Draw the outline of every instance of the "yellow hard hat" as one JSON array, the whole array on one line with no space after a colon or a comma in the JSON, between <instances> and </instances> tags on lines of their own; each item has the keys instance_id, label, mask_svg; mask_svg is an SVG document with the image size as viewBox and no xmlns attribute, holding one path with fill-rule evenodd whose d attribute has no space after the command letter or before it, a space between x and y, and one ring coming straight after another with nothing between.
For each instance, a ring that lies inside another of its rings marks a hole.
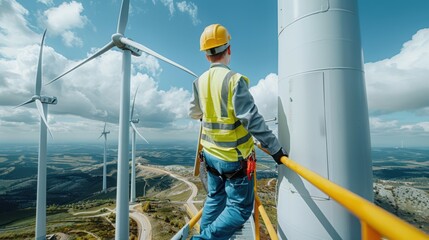
<instances>
[{"instance_id":1,"label":"yellow hard hat","mask_svg":"<svg viewBox=\"0 0 429 240\"><path fill-rule=\"evenodd\" d=\"M206 51L207 56L208 55L213 55L224 51L229 45L229 41L231 37L226 28L223 26L219 24L213 24L206 27L201 35L200 40L200 51Z\"/></svg>"}]
</instances>

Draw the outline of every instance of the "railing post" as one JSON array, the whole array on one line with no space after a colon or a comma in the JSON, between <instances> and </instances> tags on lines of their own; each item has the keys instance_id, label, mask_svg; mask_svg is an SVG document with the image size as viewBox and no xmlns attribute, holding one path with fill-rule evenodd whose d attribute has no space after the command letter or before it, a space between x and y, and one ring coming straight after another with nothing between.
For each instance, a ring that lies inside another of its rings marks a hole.
<instances>
[{"instance_id":1,"label":"railing post","mask_svg":"<svg viewBox=\"0 0 429 240\"><path fill-rule=\"evenodd\" d=\"M255 239L258 240L260 239L260 233L259 216L259 212L257 203L256 199L257 193L257 186L256 173L256 169L255 167L254 174L254 197L255 195L254 204L254 214L255 230Z\"/></svg>"},{"instance_id":2,"label":"railing post","mask_svg":"<svg viewBox=\"0 0 429 240\"><path fill-rule=\"evenodd\" d=\"M366 222L362 221L361 222L362 240L379 240L381 239L381 235L367 224Z\"/></svg>"},{"instance_id":3,"label":"railing post","mask_svg":"<svg viewBox=\"0 0 429 240\"><path fill-rule=\"evenodd\" d=\"M191 210L187 204L184 204L186 210L188 215L191 217L191 220L196 216L196 214L195 216L192 210ZM193 226L198 233L199 233L200 229L200 227L198 223L198 222L200 218L198 218L196 222L193 225Z\"/></svg>"},{"instance_id":4,"label":"railing post","mask_svg":"<svg viewBox=\"0 0 429 240\"><path fill-rule=\"evenodd\" d=\"M276 232L272 225L272 224L264 208L261 204L261 202L258 196L256 194L255 196L255 201L258 207L259 211L267 229L271 240L278 240L278 237Z\"/></svg>"}]
</instances>

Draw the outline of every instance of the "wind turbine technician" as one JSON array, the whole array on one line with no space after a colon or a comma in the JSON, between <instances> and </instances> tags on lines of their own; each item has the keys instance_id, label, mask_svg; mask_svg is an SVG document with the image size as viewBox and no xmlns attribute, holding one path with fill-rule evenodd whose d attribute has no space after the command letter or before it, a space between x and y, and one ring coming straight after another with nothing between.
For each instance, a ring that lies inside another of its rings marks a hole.
<instances>
[{"instance_id":1,"label":"wind turbine technician","mask_svg":"<svg viewBox=\"0 0 429 240\"><path fill-rule=\"evenodd\" d=\"M205 52L207 59L210 63L210 68L193 82L193 96L190 103L189 117L202 120L201 144L203 148L201 153L207 172L207 198L204 205L200 227L200 234L192 237L192 239L229 239L249 218L253 209L254 195L253 176L246 170L255 166L254 141L252 136L260 142L263 148L267 149L277 163L281 164L280 158L287 155L276 137L268 127L263 118L259 113L249 89L249 78L233 71L228 67L231 57L230 35L225 27L219 24L212 24L205 28L200 38L200 50Z\"/></svg>"}]
</instances>

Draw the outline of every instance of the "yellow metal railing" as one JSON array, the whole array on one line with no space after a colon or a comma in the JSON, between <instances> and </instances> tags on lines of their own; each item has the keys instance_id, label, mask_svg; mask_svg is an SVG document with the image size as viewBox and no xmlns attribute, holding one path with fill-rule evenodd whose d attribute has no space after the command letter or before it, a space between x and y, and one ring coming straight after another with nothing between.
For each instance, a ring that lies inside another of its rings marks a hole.
<instances>
[{"instance_id":1,"label":"yellow metal railing","mask_svg":"<svg viewBox=\"0 0 429 240\"><path fill-rule=\"evenodd\" d=\"M181 240L188 239L188 236L191 231L192 228L197 226L198 225L197 221L198 222L202 215L202 210L203 209L199 210L197 214L194 217L192 211L188 211L188 214L192 217L190 221L178 232L170 239L172 240Z\"/></svg>"},{"instance_id":2,"label":"yellow metal railing","mask_svg":"<svg viewBox=\"0 0 429 240\"><path fill-rule=\"evenodd\" d=\"M386 237L391 240L400 239L429 240L429 236L423 232L397 217L372 203L365 199L309 170L288 158L283 156L280 161L286 166L318 188L340 204L360 219L362 227L362 239L368 240L379 239L382 237Z\"/></svg>"},{"instance_id":3,"label":"yellow metal railing","mask_svg":"<svg viewBox=\"0 0 429 240\"><path fill-rule=\"evenodd\" d=\"M185 206L188 216L191 216L189 217L193 218L195 217L192 210L190 208L186 203ZM197 230L199 232L200 227L198 223L199 219L197 219L195 223L194 221L192 224L192 226L189 222L190 228L194 227L196 231ZM197 215L195 216L200 215L201 218L202 213L202 209L196 214Z\"/></svg>"},{"instance_id":4,"label":"yellow metal railing","mask_svg":"<svg viewBox=\"0 0 429 240\"><path fill-rule=\"evenodd\" d=\"M362 240L379 240L386 236L390 240L402 239L425 240L429 240L429 236L413 226L365 199L313 172L293 161L287 157L282 157L281 162L287 167L308 181L340 204L360 219L361 225ZM256 169L255 171L255 206L254 210L255 232L255 239L260 240L259 225L259 215L260 215L267 229L271 239L276 240L278 239L276 232L256 192ZM194 216L193 216L189 223L190 229L200 220L202 213L202 209Z\"/></svg>"},{"instance_id":5,"label":"yellow metal railing","mask_svg":"<svg viewBox=\"0 0 429 240\"><path fill-rule=\"evenodd\" d=\"M258 195L257 194L257 186L256 167L253 172L254 176L254 197L255 199L254 204L255 204L254 208L254 212L253 216L255 224L255 239L258 240L260 239L259 222L259 215L260 215L267 229L270 236L270 239L274 240L278 240L278 237L276 232L260 200Z\"/></svg>"},{"instance_id":6,"label":"yellow metal railing","mask_svg":"<svg viewBox=\"0 0 429 240\"><path fill-rule=\"evenodd\" d=\"M269 234L270 238L274 240L278 240L278 237L276 232L264 208L257 194L256 187L256 168L254 172L255 176L255 210L254 208L255 215L254 213L255 223L255 239L258 240L260 239L259 230L259 224L256 224L257 222L259 223L258 216L259 212L261 212L261 216L263 220ZM266 149L262 148L261 144L259 142L255 142L255 145L260 149L269 155L271 154Z\"/></svg>"},{"instance_id":7,"label":"yellow metal railing","mask_svg":"<svg viewBox=\"0 0 429 240\"><path fill-rule=\"evenodd\" d=\"M192 229L194 227L198 226L198 222L200 219L201 218L203 209L200 209L196 215L194 216L192 216L192 211L188 211L188 214L192 217L188 224L189 224L189 228ZM197 230L199 231L199 227Z\"/></svg>"},{"instance_id":8,"label":"yellow metal railing","mask_svg":"<svg viewBox=\"0 0 429 240\"><path fill-rule=\"evenodd\" d=\"M261 202L259 198L255 192L255 205L257 206L254 211L255 211L255 213L259 212L263 220L265 225L267 228L270 238L270 239L274 240L278 240L278 237L276 232ZM258 216L258 214L255 214L254 217L255 221L255 233L257 232L259 234L255 234L255 235L255 239L259 240L260 239L259 232L259 224L257 224L256 223L257 222L259 223Z\"/></svg>"}]
</instances>

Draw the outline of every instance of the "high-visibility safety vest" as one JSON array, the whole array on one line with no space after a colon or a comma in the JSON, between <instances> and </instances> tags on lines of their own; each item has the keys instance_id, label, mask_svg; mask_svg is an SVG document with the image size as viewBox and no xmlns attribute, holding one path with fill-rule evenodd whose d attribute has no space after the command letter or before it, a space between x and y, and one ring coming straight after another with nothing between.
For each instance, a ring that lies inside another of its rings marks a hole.
<instances>
[{"instance_id":1,"label":"high-visibility safety vest","mask_svg":"<svg viewBox=\"0 0 429 240\"><path fill-rule=\"evenodd\" d=\"M233 72L225 66L213 66L199 77L194 83L198 93L200 106L203 113L203 125L201 137L201 143L207 153L226 161L236 161L245 159L250 155L254 148L254 142L252 136L244 127L236 116L234 110L232 102L233 92L239 81L243 78L249 85L249 79L241 74Z\"/></svg>"}]
</instances>

